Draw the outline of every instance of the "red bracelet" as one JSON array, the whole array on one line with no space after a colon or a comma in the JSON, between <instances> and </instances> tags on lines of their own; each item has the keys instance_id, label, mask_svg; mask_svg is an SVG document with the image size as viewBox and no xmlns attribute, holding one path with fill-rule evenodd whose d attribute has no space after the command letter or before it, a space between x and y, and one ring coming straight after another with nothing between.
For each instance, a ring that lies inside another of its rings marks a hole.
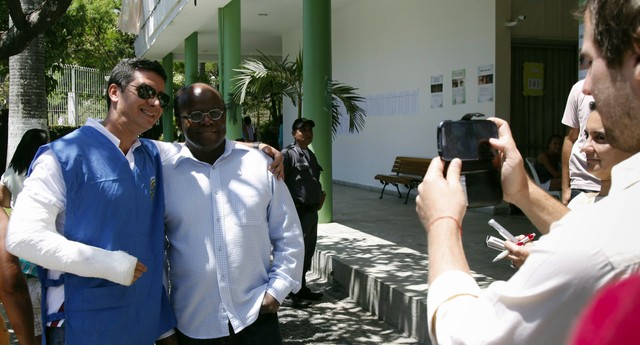
<instances>
[{"instance_id":1,"label":"red bracelet","mask_svg":"<svg viewBox=\"0 0 640 345\"><path fill-rule=\"evenodd\" d=\"M460 224L457 219L452 216L441 216L436 218L429 223L428 227L431 228L432 225L438 221L445 219L449 219L454 221L458 228L461 236L462 234L462 228Z\"/></svg>"}]
</instances>

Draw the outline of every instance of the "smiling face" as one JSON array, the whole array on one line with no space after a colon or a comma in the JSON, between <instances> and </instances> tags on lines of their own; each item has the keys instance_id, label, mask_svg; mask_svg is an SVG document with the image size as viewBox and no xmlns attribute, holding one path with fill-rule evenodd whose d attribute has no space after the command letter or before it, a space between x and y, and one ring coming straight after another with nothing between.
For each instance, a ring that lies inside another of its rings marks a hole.
<instances>
[{"instance_id":1,"label":"smiling face","mask_svg":"<svg viewBox=\"0 0 640 345\"><path fill-rule=\"evenodd\" d=\"M195 84L185 89L179 98L178 105L181 127L185 137L185 143L197 159L210 162L212 158L216 159L224 150L224 141L226 133L226 116L224 113L218 120L211 120L210 116L204 115L201 121L197 122L191 120L186 117L190 113L197 111L204 113L208 113L212 110L216 109L224 111L224 103L219 93L209 85L203 84Z\"/></svg>"},{"instance_id":2,"label":"smiling face","mask_svg":"<svg viewBox=\"0 0 640 345\"><path fill-rule=\"evenodd\" d=\"M601 180L611 180L611 170L615 165L631 156L633 154L617 149L609 144L604 126L602 122L601 117L598 111L593 111L589 116L585 129L586 141L581 150L585 153L587 160L587 171Z\"/></svg>"},{"instance_id":3,"label":"smiling face","mask_svg":"<svg viewBox=\"0 0 640 345\"><path fill-rule=\"evenodd\" d=\"M599 109L602 113L602 122L607 133L608 141L616 148L629 152L640 152L640 137L637 133L640 122L640 55L631 48L623 54L620 66L614 67L609 66L594 41L593 15L588 9L585 13L585 27L583 45L581 52L582 58L589 67L584 86L583 92L593 96Z\"/></svg>"},{"instance_id":4,"label":"smiling face","mask_svg":"<svg viewBox=\"0 0 640 345\"><path fill-rule=\"evenodd\" d=\"M153 88L158 92L164 92L165 83L161 76L154 72L146 70L138 70L133 73L131 81L125 86L121 87L115 84L110 84L108 89L111 105L122 119L126 121L127 128L136 135L138 135L151 128L159 119L162 114L163 110L157 97L153 97L146 100L139 97L137 91L138 86L145 84Z\"/></svg>"}]
</instances>

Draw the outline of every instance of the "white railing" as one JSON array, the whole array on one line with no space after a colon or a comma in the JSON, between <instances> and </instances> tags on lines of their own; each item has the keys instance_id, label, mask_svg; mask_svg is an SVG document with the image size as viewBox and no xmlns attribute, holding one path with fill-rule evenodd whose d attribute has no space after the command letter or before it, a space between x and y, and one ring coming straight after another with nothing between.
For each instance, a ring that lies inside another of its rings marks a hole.
<instances>
[{"instance_id":1,"label":"white railing","mask_svg":"<svg viewBox=\"0 0 640 345\"><path fill-rule=\"evenodd\" d=\"M57 83L55 90L48 95L48 118L50 126L79 126L84 124L89 117L98 119L102 119L106 116L107 110L105 98L107 79L110 73L95 69L77 66L63 65L59 70L55 70L52 74Z\"/></svg>"}]
</instances>

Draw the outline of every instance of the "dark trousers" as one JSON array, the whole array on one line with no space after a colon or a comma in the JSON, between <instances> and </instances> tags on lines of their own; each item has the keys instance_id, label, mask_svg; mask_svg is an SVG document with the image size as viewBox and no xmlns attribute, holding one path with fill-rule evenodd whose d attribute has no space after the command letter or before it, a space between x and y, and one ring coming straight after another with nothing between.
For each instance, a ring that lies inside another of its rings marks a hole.
<instances>
[{"instance_id":1,"label":"dark trousers","mask_svg":"<svg viewBox=\"0 0 640 345\"><path fill-rule=\"evenodd\" d=\"M230 335L226 337L210 339L194 339L182 334L179 330L177 331L178 341L179 345L281 345L282 341L277 314L272 313L268 314L260 314L257 320L246 328L235 334L231 325L229 323L229 329Z\"/></svg>"},{"instance_id":2,"label":"dark trousers","mask_svg":"<svg viewBox=\"0 0 640 345\"><path fill-rule=\"evenodd\" d=\"M304 239L304 251L305 249L303 266L302 285L302 289L306 289L306 274L311 268L312 259L315 251L317 240L318 214L317 207L313 207L309 208L297 208L297 212L300 220Z\"/></svg>"},{"instance_id":3,"label":"dark trousers","mask_svg":"<svg viewBox=\"0 0 640 345\"><path fill-rule=\"evenodd\" d=\"M53 345L64 345L65 343L65 328L63 327L46 327L44 330L44 335L46 339L46 344Z\"/></svg>"}]
</instances>

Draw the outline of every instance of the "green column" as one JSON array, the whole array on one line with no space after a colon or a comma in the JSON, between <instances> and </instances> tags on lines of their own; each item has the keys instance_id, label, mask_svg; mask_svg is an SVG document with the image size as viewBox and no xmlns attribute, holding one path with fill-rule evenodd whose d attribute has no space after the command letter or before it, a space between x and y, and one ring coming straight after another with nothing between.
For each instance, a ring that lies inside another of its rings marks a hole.
<instances>
[{"instance_id":1,"label":"green column","mask_svg":"<svg viewBox=\"0 0 640 345\"><path fill-rule=\"evenodd\" d=\"M173 112L173 108L174 107L170 106L164 109L162 117L163 131L163 141L168 142L174 142L174 131ZM165 86L165 92L173 98L174 93L173 80L173 53L169 53L164 57L162 61L163 67L167 75L167 80Z\"/></svg>"},{"instance_id":2,"label":"green column","mask_svg":"<svg viewBox=\"0 0 640 345\"><path fill-rule=\"evenodd\" d=\"M315 122L314 137L312 148L323 168L321 176L321 182L327 197L323 207L319 213L319 223L325 223L333 221L332 186L332 143L331 130L332 98L329 89L329 84L332 79L331 50L331 0L304 0L303 7L303 116L311 119Z\"/></svg>"},{"instance_id":3,"label":"green column","mask_svg":"<svg viewBox=\"0 0 640 345\"><path fill-rule=\"evenodd\" d=\"M185 39L185 61L184 59L185 67L185 85L189 85L197 81L198 65L198 32L194 32Z\"/></svg>"},{"instance_id":4,"label":"green column","mask_svg":"<svg viewBox=\"0 0 640 345\"><path fill-rule=\"evenodd\" d=\"M227 105L232 98L231 94L234 83L233 79L238 73L233 70L239 68L241 61L241 9L240 0L231 0L230 3L219 11L219 23L221 35L221 49L220 54L221 58L219 62L221 72L221 85L220 90ZM235 113L227 112L227 138L232 139L236 139L242 137L241 118L243 109L239 107Z\"/></svg>"}]
</instances>

